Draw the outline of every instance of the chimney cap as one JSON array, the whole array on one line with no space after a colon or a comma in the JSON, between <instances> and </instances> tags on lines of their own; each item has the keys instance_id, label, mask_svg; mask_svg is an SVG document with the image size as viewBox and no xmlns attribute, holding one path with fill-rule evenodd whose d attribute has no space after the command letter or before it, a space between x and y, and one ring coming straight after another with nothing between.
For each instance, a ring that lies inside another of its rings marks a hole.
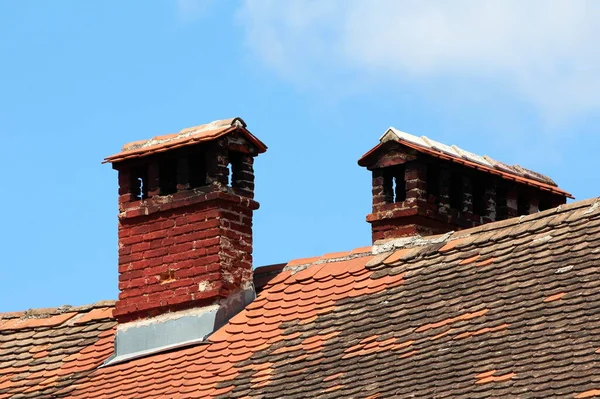
<instances>
[{"instance_id":1,"label":"chimney cap","mask_svg":"<svg viewBox=\"0 0 600 399\"><path fill-rule=\"evenodd\" d=\"M237 130L246 136L251 143L255 145L259 153L263 153L268 149L266 145L246 129L246 123L238 117L228 119L218 120L206 124L185 128L177 133L158 136L145 140L131 142L124 145L121 152L105 158L103 163L113 163L122 161L127 159L138 158L165 151L172 149L214 140L233 131Z\"/></svg>"},{"instance_id":2,"label":"chimney cap","mask_svg":"<svg viewBox=\"0 0 600 399\"><path fill-rule=\"evenodd\" d=\"M481 156L465 150L455 145L449 146L424 136L419 137L399 130L391 126L380 138L380 143L362 156L358 163L361 166L367 167L371 165L382 147L389 141L397 142L403 145L425 154L453 162L499 176L504 179L518 182L570 198L574 198L571 194L559 188L552 179L544 175L517 165L511 166L486 156Z\"/></svg>"}]
</instances>

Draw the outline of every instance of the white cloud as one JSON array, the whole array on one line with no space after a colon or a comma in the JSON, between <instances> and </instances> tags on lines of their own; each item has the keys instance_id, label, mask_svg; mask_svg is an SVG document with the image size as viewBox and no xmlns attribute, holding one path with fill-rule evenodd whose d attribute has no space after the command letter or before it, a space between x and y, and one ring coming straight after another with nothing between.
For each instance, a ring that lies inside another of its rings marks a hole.
<instances>
[{"instance_id":1,"label":"white cloud","mask_svg":"<svg viewBox=\"0 0 600 399\"><path fill-rule=\"evenodd\" d=\"M264 62L280 74L300 85L309 85L311 80L327 80L340 74L404 82L443 79L458 79L490 82L513 92L548 116L562 118L600 109L600 47L597 42L600 37L600 1L590 0L359 0L245 0L238 14L246 30L248 44Z\"/></svg>"}]
</instances>

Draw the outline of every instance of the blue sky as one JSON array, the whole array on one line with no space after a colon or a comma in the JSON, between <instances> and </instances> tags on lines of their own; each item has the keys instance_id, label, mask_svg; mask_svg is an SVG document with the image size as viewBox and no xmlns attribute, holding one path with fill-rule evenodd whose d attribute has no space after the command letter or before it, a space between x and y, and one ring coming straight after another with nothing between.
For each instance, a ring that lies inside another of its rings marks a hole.
<instances>
[{"instance_id":1,"label":"blue sky","mask_svg":"<svg viewBox=\"0 0 600 399\"><path fill-rule=\"evenodd\" d=\"M117 297L117 202L116 172L99 162L126 142L178 131L185 127L234 116L244 117L251 131L270 147L256 162L257 198L262 207L255 215L255 265L262 265L370 245L370 232L364 216L370 211L370 175L355 163L389 126L547 173L580 200L599 195L597 127L600 121L600 51L596 43L600 5L592 1L496 1L416 2L389 0L272 1L268 0L95 1L27 2L17 0L0 2L0 117L2 186L0 200L3 211L0 311L87 303Z\"/></svg>"}]
</instances>

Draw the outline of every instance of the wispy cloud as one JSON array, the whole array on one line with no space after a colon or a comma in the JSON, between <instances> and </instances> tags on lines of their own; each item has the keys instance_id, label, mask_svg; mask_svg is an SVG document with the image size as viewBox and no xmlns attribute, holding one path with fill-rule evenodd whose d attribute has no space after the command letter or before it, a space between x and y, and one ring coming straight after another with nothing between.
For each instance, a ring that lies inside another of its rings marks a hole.
<instances>
[{"instance_id":1,"label":"wispy cloud","mask_svg":"<svg viewBox=\"0 0 600 399\"><path fill-rule=\"evenodd\" d=\"M593 0L453 0L406 1L402 0L245 0L238 14L246 31L248 44L265 63L282 76L299 85L307 85L321 77L326 82L333 77L346 74L355 78L383 79L396 82L427 81L438 79L459 79L466 82L488 82L511 92L521 100L534 106L548 119L565 119L600 109L600 47L597 43L600 33L600 2Z\"/></svg>"}]
</instances>

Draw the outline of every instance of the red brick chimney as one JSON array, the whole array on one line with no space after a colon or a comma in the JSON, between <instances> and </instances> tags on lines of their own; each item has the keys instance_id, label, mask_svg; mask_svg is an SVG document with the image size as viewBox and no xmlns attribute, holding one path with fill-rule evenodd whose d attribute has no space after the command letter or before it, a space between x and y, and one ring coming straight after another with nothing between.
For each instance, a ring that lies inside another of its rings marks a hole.
<instances>
[{"instance_id":1,"label":"red brick chimney","mask_svg":"<svg viewBox=\"0 0 600 399\"><path fill-rule=\"evenodd\" d=\"M172 314L188 316L194 312L180 312L192 309L199 310L199 316L191 323L197 323L199 317L206 319L205 309L213 309L221 324L234 313L245 306L254 296L252 277L252 215L259 205L254 199L254 183L253 162L255 156L266 151L266 146L248 131L242 118L233 118L182 130L178 133L127 144L120 153L106 158L118 172L119 189L119 297L114 312L123 333L136 320L145 319L167 320ZM178 343L169 341L152 344L162 347ZM140 336L121 336L134 342ZM185 336L184 341L202 338ZM144 351L152 348L137 348Z\"/></svg>"},{"instance_id":2,"label":"red brick chimney","mask_svg":"<svg viewBox=\"0 0 600 399\"><path fill-rule=\"evenodd\" d=\"M391 128L380 138L380 143L361 158L358 163L372 171L372 213L367 216L367 221L372 225L372 241L418 235L424 236L448 232L551 208L565 203L567 197L573 198L570 194L560 189L550 178L516 165L510 166L494 160L486 156L479 156L454 146L448 146L425 137L419 137Z\"/></svg>"}]
</instances>

